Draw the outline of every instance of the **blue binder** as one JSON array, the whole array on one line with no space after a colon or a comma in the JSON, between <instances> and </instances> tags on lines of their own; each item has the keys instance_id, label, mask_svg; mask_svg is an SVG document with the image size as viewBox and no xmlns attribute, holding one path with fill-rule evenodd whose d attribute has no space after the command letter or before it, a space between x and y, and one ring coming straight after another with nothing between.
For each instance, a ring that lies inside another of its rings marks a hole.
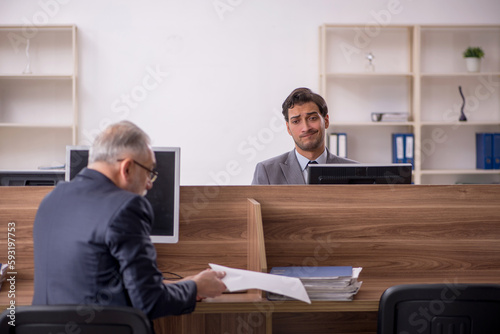
<instances>
[{"instance_id":1,"label":"blue binder","mask_svg":"<svg viewBox=\"0 0 500 334\"><path fill-rule=\"evenodd\" d=\"M351 271L353 270L352 266L293 266L291 267L273 267L270 272L270 274L280 275L299 278L318 278L347 277L352 277L353 272Z\"/></svg>"},{"instance_id":2,"label":"blue binder","mask_svg":"<svg viewBox=\"0 0 500 334\"><path fill-rule=\"evenodd\" d=\"M407 134L401 133L393 133L392 136L392 162L395 163L404 163L405 161L405 135Z\"/></svg>"},{"instance_id":3,"label":"blue binder","mask_svg":"<svg viewBox=\"0 0 500 334\"><path fill-rule=\"evenodd\" d=\"M500 133L494 133L493 136L493 150L492 148L493 154L493 169L500 169Z\"/></svg>"},{"instance_id":4,"label":"blue binder","mask_svg":"<svg viewBox=\"0 0 500 334\"><path fill-rule=\"evenodd\" d=\"M493 134L489 133L476 133L476 169L493 169L493 161L492 157L493 151Z\"/></svg>"},{"instance_id":5,"label":"blue binder","mask_svg":"<svg viewBox=\"0 0 500 334\"><path fill-rule=\"evenodd\" d=\"M406 133L408 134L404 134L404 148L405 152L404 162L407 163L411 163L413 169L414 161L414 135L411 133Z\"/></svg>"}]
</instances>

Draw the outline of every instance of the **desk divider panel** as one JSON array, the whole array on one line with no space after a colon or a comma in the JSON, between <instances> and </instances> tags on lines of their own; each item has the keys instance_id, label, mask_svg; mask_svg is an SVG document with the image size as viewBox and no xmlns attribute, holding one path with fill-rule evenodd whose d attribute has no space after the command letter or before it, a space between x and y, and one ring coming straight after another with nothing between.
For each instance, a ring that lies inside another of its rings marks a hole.
<instances>
[{"instance_id":1,"label":"desk divider panel","mask_svg":"<svg viewBox=\"0 0 500 334\"><path fill-rule=\"evenodd\" d=\"M253 271L267 273L267 261L266 256L264 235L262 221L261 207L259 203L253 199L248 199L247 213L248 215L248 234L248 262L247 269ZM263 291L256 289L248 290L248 293L254 295L257 300L261 298Z\"/></svg>"}]
</instances>

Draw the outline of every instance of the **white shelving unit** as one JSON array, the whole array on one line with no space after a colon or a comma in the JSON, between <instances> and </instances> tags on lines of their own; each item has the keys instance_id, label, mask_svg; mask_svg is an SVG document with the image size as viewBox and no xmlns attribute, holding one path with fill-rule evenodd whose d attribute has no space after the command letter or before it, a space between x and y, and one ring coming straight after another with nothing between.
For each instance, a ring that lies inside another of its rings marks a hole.
<instances>
[{"instance_id":1,"label":"white shelving unit","mask_svg":"<svg viewBox=\"0 0 500 334\"><path fill-rule=\"evenodd\" d=\"M76 26L72 25L58 26L28 27L24 26L0 26L0 170L36 170L41 167L52 167L65 164L65 145L75 145L77 141L78 112L77 107L77 53Z\"/></svg>"},{"instance_id":2,"label":"white shelving unit","mask_svg":"<svg viewBox=\"0 0 500 334\"><path fill-rule=\"evenodd\" d=\"M500 182L500 170L475 170L475 132L500 132L500 26L366 26L325 24L320 27L320 93L328 102L330 117L330 132L346 132L348 136L348 157L362 162L391 163L391 134L397 132L409 132L415 135L415 155L413 180L415 184L494 183ZM469 46L480 46L485 52L480 73L467 73L462 53ZM406 122L371 122L371 112L407 112L409 116ZM458 89L460 85L466 98L465 112L468 122L458 122L462 100ZM368 66L367 53L373 53L374 70Z\"/></svg>"}]
</instances>

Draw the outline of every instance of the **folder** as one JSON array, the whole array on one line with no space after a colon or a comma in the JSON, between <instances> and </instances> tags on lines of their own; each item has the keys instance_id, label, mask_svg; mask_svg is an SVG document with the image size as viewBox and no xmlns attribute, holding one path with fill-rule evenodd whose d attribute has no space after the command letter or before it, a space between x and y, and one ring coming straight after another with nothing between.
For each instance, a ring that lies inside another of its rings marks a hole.
<instances>
[{"instance_id":1,"label":"folder","mask_svg":"<svg viewBox=\"0 0 500 334\"><path fill-rule=\"evenodd\" d=\"M353 273L353 266L292 266L290 267L273 267L270 272L270 274L281 275L290 277L305 278L335 278L346 277L350 279Z\"/></svg>"},{"instance_id":2,"label":"folder","mask_svg":"<svg viewBox=\"0 0 500 334\"><path fill-rule=\"evenodd\" d=\"M337 155L342 158L347 158L347 137L346 133L338 133L338 153Z\"/></svg>"},{"instance_id":3,"label":"folder","mask_svg":"<svg viewBox=\"0 0 500 334\"><path fill-rule=\"evenodd\" d=\"M347 158L347 134L345 133L331 133L329 136L328 147L331 153L338 156L343 158Z\"/></svg>"},{"instance_id":4,"label":"folder","mask_svg":"<svg viewBox=\"0 0 500 334\"><path fill-rule=\"evenodd\" d=\"M407 134L399 133L393 133L392 136L392 162L395 163L404 163L405 161L405 135Z\"/></svg>"},{"instance_id":5,"label":"folder","mask_svg":"<svg viewBox=\"0 0 500 334\"><path fill-rule=\"evenodd\" d=\"M493 150L492 148L493 154L493 169L500 169L500 133L494 133L493 136Z\"/></svg>"},{"instance_id":6,"label":"folder","mask_svg":"<svg viewBox=\"0 0 500 334\"><path fill-rule=\"evenodd\" d=\"M493 151L493 134L489 133L476 133L476 169L493 169L493 161L492 157Z\"/></svg>"},{"instance_id":7,"label":"folder","mask_svg":"<svg viewBox=\"0 0 500 334\"><path fill-rule=\"evenodd\" d=\"M338 134L336 133L331 133L329 136L328 148L329 148L330 153L335 154L333 155L338 155Z\"/></svg>"},{"instance_id":8,"label":"folder","mask_svg":"<svg viewBox=\"0 0 500 334\"><path fill-rule=\"evenodd\" d=\"M405 156L404 161L406 163L410 163L412 164L412 168L413 170L414 160L414 135L411 133L409 133L404 135L405 149L405 153L404 151Z\"/></svg>"}]
</instances>

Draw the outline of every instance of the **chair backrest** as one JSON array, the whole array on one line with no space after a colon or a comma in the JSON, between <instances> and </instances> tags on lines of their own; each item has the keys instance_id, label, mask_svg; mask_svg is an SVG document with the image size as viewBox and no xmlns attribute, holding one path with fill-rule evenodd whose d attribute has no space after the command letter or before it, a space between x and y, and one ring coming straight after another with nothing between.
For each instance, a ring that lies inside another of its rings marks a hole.
<instances>
[{"instance_id":1,"label":"chair backrest","mask_svg":"<svg viewBox=\"0 0 500 334\"><path fill-rule=\"evenodd\" d=\"M0 333L5 334L9 334L13 333L20 334L76 333L81 334L152 334L149 320L141 311L131 307L123 307L92 305L33 305L31 306L20 306L13 309L8 309L1 314L0 319Z\"/></svg>"},{"instance_id":2,"label":"chair backrest","mask_svg":"<svg viewBox=\"0 0 500 334\"><path fill-rule=\"evenodd\" d=\"M406 333L431 334L447 333L474 334L500 333L500 285L494 284L421 284L399 285L388 288L382 295L380 300L378 318L378 334Z\"/></svg>"}]
</instances>

